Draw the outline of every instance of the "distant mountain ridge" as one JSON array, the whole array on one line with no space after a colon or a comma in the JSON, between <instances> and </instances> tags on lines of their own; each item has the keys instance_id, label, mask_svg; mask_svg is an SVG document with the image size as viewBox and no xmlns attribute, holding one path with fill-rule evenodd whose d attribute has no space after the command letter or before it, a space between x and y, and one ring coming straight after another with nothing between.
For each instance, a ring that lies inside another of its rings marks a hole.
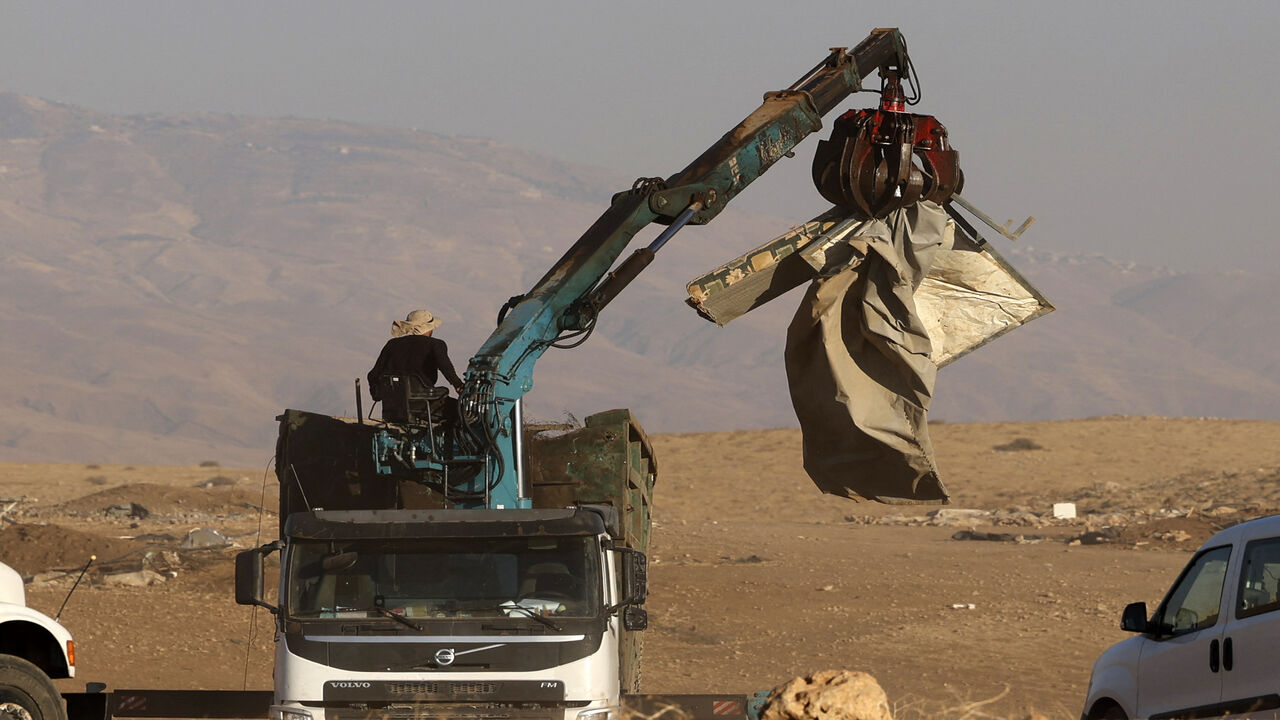
<instances>
[{"instance_id":1,"label":"distant mountain ridge","mask_svg":"<svg viewBox=\"0 0 1280 720\"><path fill-rule=\"evenodd\" d=\"M347 414L354 410L353 378L364 374L397 316L427 306L446 320L440 331L459 367L491 331L498 306L536 281L632 178L601 169L563 163L488 140L315 120L215 116L118 116L0 92L0 331L7 340L0 348L0 460L186 463L209 459L238 464L265 464L274 442L274 417L284 406ZM1060 309L941 371L933 417L948 420L1035 420L1120 413L1280 418L1276 318L1266 312L1279 299L1270 279L1244 273L1195 275L1003 245L998 246ZM684 305L684 282L805 219L752 215L747 195L708 227L687 229L604 315L597 334L579 350L550 352L539 364L529 413L543 418L630 406L652 432L794 426L781 363L782 343L798 294L777 301L721 329L708 324Z\"/></svg>"}]
</instances>

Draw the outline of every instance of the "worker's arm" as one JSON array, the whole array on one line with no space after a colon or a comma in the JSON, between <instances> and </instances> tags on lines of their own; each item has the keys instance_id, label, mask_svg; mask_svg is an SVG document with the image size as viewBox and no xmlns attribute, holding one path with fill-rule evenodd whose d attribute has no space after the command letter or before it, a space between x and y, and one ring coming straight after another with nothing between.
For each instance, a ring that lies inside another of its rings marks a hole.
<instances>
[{"instance_id":1,"label":"worker's arm","mask_svg":"<svg viewBox=\"0 0 1280 720\"><path fill-rule=\"evenodd\" d=\"M460 393L464 383L457 373L448 355L447 344L442 340L437 339L437 343L433 343L433 354L436 365L440 372L453 388Z\"/></svg>"}]
</instances>

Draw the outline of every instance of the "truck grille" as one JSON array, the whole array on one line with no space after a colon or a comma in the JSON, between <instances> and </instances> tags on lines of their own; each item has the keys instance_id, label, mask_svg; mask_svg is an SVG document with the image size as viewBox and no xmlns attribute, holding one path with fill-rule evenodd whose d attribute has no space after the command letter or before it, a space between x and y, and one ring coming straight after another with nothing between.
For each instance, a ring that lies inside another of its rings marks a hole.
<instances>
[{"instance_id":1,"label":"truck grille","mask_svg":"<svg viewBox=\"0 0 1280 720\"><path fill-rule=\"evenodd\" d=\"M394 696L443 696L447 697L463 695L471 696L480 695L491 695L497 693L501 688L500 683L480 682L389 682L386 686L389 693Z\"/></svg>"},{"instance_id":2,"label":"truck grille","mask_svg":"<svg viewBox=\"0 0 1280 720\"><path fill-rule=\"evenodd\" d=\"M435 705L393 706L380 709L361 710L348 708L331 708L326 710L327 720L418 720L423 718L465 720L563 720L564 710L560 708L527 708L450 705Z\"/></svg>"}]
</instances>

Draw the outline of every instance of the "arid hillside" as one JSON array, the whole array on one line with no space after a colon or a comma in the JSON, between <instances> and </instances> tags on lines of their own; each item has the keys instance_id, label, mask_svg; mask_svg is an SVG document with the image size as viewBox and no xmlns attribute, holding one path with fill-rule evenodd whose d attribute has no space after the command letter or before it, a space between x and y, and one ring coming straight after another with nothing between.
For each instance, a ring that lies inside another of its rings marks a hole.
<instances>
[{"instance_id":1,"label":"arid hillside","mask_svg":"<svg viewBox=\"0 0 1280 720\"><path fill-rule=\"evenodd\" d=\"M1122 607L1132 601L1157 602L1195 547L1218 528L1280 509L1280 422L1118 417L1058 422L937 425L934 429L940 464L957 502L947 509L861 505L819 494L801 471L797 430L658 435L653 439L659 460L644 687L655 692L751 691L773 687L797 675L827 668L863 669L879 678L902 718L960 718L969 704L999 698L981 709L988 717L1021 718L1032 708L1056 720L1078 718L1091 662L1104 647L1125 637L1117 628ZM261 688L270 686L270 616L232 604L232 552L273 536L274 479L252 469L65 464L4 464L0 471L9 501L0 524L0 557L33 579L27 590L32 606L54 613L72 583L70 572L94 552L101 559L62 616L78 640L79 673L75 683L102 681L113 687ZM1052 502L1076 502L1078 519L1053 520Z\"/></svg>"},{"instance_id":2,"label":"arid hillside","mask_svg":"<svg viewBox=\"0 0 1280 720\"><path fill-rule=\"evenodd\" d=\"M250 467L267 462L274 441L273 418L286 406L333 413L354 411L353 379L366 373L395 318L423 306L445 318L440 334L461 366L489 333L502 302L528 289L635 176L670 176L680 168L638 167L629 176L561 162L488 140L318 120L211 115L119 116L13 94L0 94L0 328L0 460L190 464L209 459ZM1280 390L1274 371L1280 316L1252 311L1278 304L1273 281L1248 274L1191 275L1033 248L1039 240L1071 248L1047 222L1026 234L1027 249L996 244L1058 306L1058 310L942 371L933 416L947 421L1032 420L1115 414L1279 418ZM653 431L669 432L793 426L781 359L784 333L799 296L786 296L721 330L700 319L684 304L684 283L806 219L753 215L753 187L710 226L686 229L606 313L590 342L573 352L552 351L539 363L529 414L547 419L626 406ZM1038 208L991 208L992 212L1038 213Z\"/></svg>"}]
</instances>

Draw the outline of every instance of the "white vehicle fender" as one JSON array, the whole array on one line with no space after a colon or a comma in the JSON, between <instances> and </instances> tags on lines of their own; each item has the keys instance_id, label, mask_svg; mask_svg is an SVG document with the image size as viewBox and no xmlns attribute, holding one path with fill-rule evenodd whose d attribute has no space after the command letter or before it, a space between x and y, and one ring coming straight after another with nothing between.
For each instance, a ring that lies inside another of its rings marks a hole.
<instances>
[{"instance_id":1,"label":"white vehicle fender","mask_svg":"<svg viewBox=\"0 0 1280 720\"><path fill-rule=\"evenodd\" d=\"M21 577L8 566L0 564L0 653L11 654L31 661L50 677L58 678L73 677L75 670L70 649L72 636L66 629L50 617L26 606Z\"/></svg>"},{"instance_id":2,"label":"white vehicle fender","mask_svg":"<svg viewBox=\"0 0 1280 720\"><path fill-rule=\"evenodd\" d=\"M1127 716L1131 718L1135 717L1137 698L1137 670L1144 638L1139 636L1127 639L1108 648L1097 660L1094 664L1090 680L1088 696L1082 717L1088 718L1100 701L1109 700L1120 706Z\"/></svg>"}]
</instances>

